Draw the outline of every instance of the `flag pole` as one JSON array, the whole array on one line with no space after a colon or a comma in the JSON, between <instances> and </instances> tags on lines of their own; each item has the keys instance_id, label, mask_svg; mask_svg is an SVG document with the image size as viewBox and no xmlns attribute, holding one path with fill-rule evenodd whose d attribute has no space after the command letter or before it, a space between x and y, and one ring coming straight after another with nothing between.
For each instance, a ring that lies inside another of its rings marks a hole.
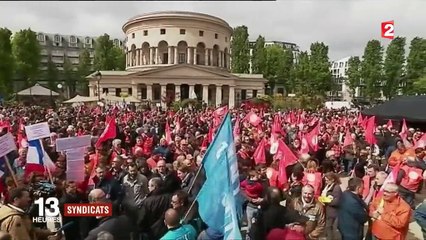
<instances>
[{"instance_id":1,"label":"flag pole","mask_svg":"<svg viewBox=\"0 0 426 240\"><path fill-rule=\"evenodd\" d=\"M9 161L9 157L8 159L7 155L4 156L6 165L9 171L16 186L17 188L18 186L18 182L15 174Z\"/></svg>"},{"instance_id":2,"label":"flag pole","mask_svg":"<svg viewBox=\"0 0 426 240\"><path fill-rule=\"evenodd\" d=\"M45 152L47 154L45 151L42 140L40 138L39 140L40 144L43 154L43 163L45 170L47 170L50 182L52 183L50 184L54 184L52 175L50 169L45 165L44 156Z\"/></svg>"}]
</instances>

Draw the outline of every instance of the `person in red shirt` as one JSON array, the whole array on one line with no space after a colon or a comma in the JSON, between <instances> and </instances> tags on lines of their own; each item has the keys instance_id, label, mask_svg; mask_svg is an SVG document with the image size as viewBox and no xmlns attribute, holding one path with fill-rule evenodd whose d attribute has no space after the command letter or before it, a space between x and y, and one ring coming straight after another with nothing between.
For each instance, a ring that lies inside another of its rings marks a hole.
<instances>
[{"instance_id":1,"label":"person in red shirt","mask_svg":"<svg viewBox=\"0 0 426 240\"><path fill-rule=\"evenodd\" d=\"M243 180L240 185L242 191L248 201L248 204L246 210L248 228L250 231L251 225L251 221L255 214L258 210L258 207L263 200L262 198L263 194L263 186L259 180L258 172L254 170L250 170L247 179Z\"/></svg>"}]
</instances>

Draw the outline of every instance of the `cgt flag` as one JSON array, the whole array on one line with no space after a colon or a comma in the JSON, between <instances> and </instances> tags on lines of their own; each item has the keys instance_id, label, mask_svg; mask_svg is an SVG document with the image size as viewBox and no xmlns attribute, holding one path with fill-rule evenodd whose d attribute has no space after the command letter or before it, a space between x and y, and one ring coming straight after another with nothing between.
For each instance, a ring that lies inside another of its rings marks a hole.
<instances>
[{"instance_id":1,"label":"cgt flag","mask_svg":"<svg viewBox=\"0 0 426 240\"><path fill-rule=\"evenodd\" d=\"M222 233L225 240L243 239L239 230L238 216L242 211L242 205L239 200L240 195L239 176L231 123L229 112L225 117L212 143L205 154L203 161L203 166L206 176L206 180L197 197L199 208L199 213L203 221L211 228Z\"/></svg>"}]
</instances>

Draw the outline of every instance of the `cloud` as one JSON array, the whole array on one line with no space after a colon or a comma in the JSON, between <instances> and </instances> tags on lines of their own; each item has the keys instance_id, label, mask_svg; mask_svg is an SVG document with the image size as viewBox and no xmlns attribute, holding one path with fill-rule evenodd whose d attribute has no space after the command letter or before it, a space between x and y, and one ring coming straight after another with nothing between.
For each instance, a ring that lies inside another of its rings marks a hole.
<instances>
[{"instance_id":1,"label":"cloud","mask_svg":"<svg viewBox=\"0 0 426 240\"><path fill-rule=\"evenodd\" d=\"M414 36L426 36L426 29L424 25L426 21L426 15L423 11L426 7L426 1L386 0L283 0L274 2L206 2L202 1L184 2L155 2L151 1L127 2L0 2L0 23L14 31L30 27L35 31L54 33L97 36L106 33L116 37L125 38L121 28L126 20L136 15L152 11L179 10L201 12L217 16L224 19L233 27L244 24L248 27L251 39L256 39L259 34L263 36L268 40L285 41L297 43L303 50L308 50L311 43L317 41L321 41L329 45L329 54L331 61L351 55L362 55L367 41L371 39L380 39L380 22L388 20L395 20L395 34L407 37L408 44ZM383 45L387 44L389 40L382 40Z\"/></svg>"}]
</instances>

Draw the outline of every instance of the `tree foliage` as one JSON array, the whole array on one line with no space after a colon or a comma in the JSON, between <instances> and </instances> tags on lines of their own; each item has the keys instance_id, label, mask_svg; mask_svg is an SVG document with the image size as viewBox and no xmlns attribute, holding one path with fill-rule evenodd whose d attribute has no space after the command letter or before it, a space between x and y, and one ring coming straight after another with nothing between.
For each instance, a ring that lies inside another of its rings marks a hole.
<instances>
[{"instance_id":1,"label":"tree foliage","mask_svg":"<svg viewBox=\"0 0 426 240\"><path fill-rule=\"evenodd\" d=\"M389 99L397 95L401 82L403 75L403 69L405 61L405 38L401 37L397 37L391 41L387 48L386 53L386 57L384 63L384 72L383 81L384 79L383 92L384 96Z\"/></svg>"},{"instance_id":2,"label":"tree foliage","mask_svg":"<svg viewBox=\"0 0 426 240\"><path fill-rule=\"evenodd\" d=\"M424 76L419 78L413 82L413 86L417 94L426 94L426 73Z\"/></svg>"},{"instance_id":3,"label":"tree foliage","mask_svg":"<svg viewBox=\"0 0 426 240\"><path fill-rule=\"evenodd\" d=\"M257 74L261 74L265 72L266 60L266 56L265 41L264 37L260 36L257 39L255 44L253 48L252 59L252 73Z\"/></svg>"},{"instance_id":4,"label":"tree foliage","mask_svg":"<svg viewBox=\"0 0 426 240\"><path fill-rule=\"evenodd\" d=\"M287 79L289 79L291 66L292 65L288 66L287 61L288 63L289 54L287 49L283 49L281 46L275 45L266 48L266 54L265 69L263 73L264 77L268 80L272 89L277 83L280 84L285 85Z\"/></svg>"},{"instance_id":5,"label":"tree foliage","mask_svg":"<svg viewBox=\"0 0 426 240\"><path fill-rule=\"evenodd\" d=\"M96 70L117 70L124 69L125 65L125 61L124 52L120 49L116 47L108 34L105 34L97 38L95 48L94 66Z\"/></svg>"},{"instance_id":6,"label":"tree foliage","mask_svg":"<svg viewBox=\"0 0 426 240\"><path fill-rule=\"evenodd\" d=\"M311 44L310 50L311 52L309 59L310 71L310 77L312 80L313 86L316 92L316 94L325 95L327 91L333 90L332 89L333 84L332 80L332 76L330 72L330 64L328 54L328 47L323 43L316 42Z\"/></svg>"},{"instance_id":7,"label":"tree foliage","mask_svg":"<svg viewBox=\"0 0 426 240\"><path fill-rule=\"evenodd\" d=\"M300 94L313 94L314 90L312 86L312 81L310 77L310 66L309 55L306 51L299 53L298 60L298 64L295 65L294 72L294 76L296 88L296 92Z\"/></svg>"},{"instance_id":8,"label":"tree foliage","mask_svg":"<svg viewBox=\"0 0 426 240\"><path fill-rule=\"evenodd\" d=\"M355 56L350 58L348 62L347 79L347 84L351 94L353 98L354 96L357 88L360 87L361 77L361 62L358 56Z\"/></svg>"},{"instance_id":9,"label":"tree foliage","mask_svg":"<svg viewBox=\"0 0 426 240\"><path fill-rule=\"evenodd\" d=\"M382 65L383 49L380 43L380 41L376 40L370 40L367 44L364 51L363 60L361 64L361 76L365 84L365 91L366 95L370 101L374 101L378 99L381 95L382 75Z\"/></svg>"},{"instance_id":10,"label":"tree foliage","mask_svg":"<svg viewBox=\"0 0 426 240\"><path fill-rule=\"evenodd\" d=\"M59 80L59 73L57 68L54 62L50 59L48 60L47 67L46 76L48 88L51 90L55 90L58 82Z\"/></svg>"},{"instance_id":11,"label":"tree foliage","mask_svg":"<svg viewBox=\"0 0 426 240\"><path fill-rule=\"evenodd\" d=\"M11 40L12 33L9 29L5 28L0 28L0 92L1 96L7 98L9 94L13 92L13 80L12 82L14 71L14 61L12 51L12 45Z\"/></svg>"},{"instance_id":12,"label":"tree foliage","mask_svg":"<svg viewBox=\"0 0 426 240\"><path fill-rule=\"evenodd\" d=\"M40 60L41 62L40 46L35 32L30 29L25 29L18 32L13 36L12 45L12 50L15 60L16 68L16 72L18 77L25 81L25 85L28 86L33 84L36 82L39 72Z\"/></svg>"},{"instance_id":13,"label":"tree foliage","mask_svg":"<svg viewBox=\"0 0 426 240\"><path fill-rule=\"evenodd\" d=\"M239 26L234 29L231 45L231 50L232 48L231 55L232 60L231 63L231 71L235 73L249 73L250 67L250 54L249 37L248 30L246 26Z\"/></svg>"},{"instance_id":14,"label":"tree foliage","mask_svg":"<svg viewBox=\"0 0 426 240\"><path fill-rule=\"evenodd\" d=\"M77 78L76 73L74 70L74 68L70 60L66 57L64 61L63 67L63 71L62 73L65 84L67 87L70 96L74 96L76 91Z\"/></svg>"},{"instance_id":15,"label":"tree foliage","mask_svg":"<svg viewBox=\"0 0 426 240\"><path fill-rule=\"evenodd\" d=\"M406 75L403 90L403 94L412 94L419 93L414 85L415 82L422 82L422 80L418 80L426 73L426 39L421 38L417 37L411 41L410 46L410 50L409 54L407 58Z\"/></svg>"},{"instance_id":16,"label":"tree foliage","mask_svg":"<svg viewBox=\"0 0 426 240\"><path fill-rule=\"evenodd\" d=\"M80 90L81 88L81 93L85 95L89 94L88 93L88 82L86 78L91 72L93 70L90 56L90 52L86 49L85 49L80 53L79 60L79 64L77 68L77 85Z\"/></svg>"}]
</instances>

